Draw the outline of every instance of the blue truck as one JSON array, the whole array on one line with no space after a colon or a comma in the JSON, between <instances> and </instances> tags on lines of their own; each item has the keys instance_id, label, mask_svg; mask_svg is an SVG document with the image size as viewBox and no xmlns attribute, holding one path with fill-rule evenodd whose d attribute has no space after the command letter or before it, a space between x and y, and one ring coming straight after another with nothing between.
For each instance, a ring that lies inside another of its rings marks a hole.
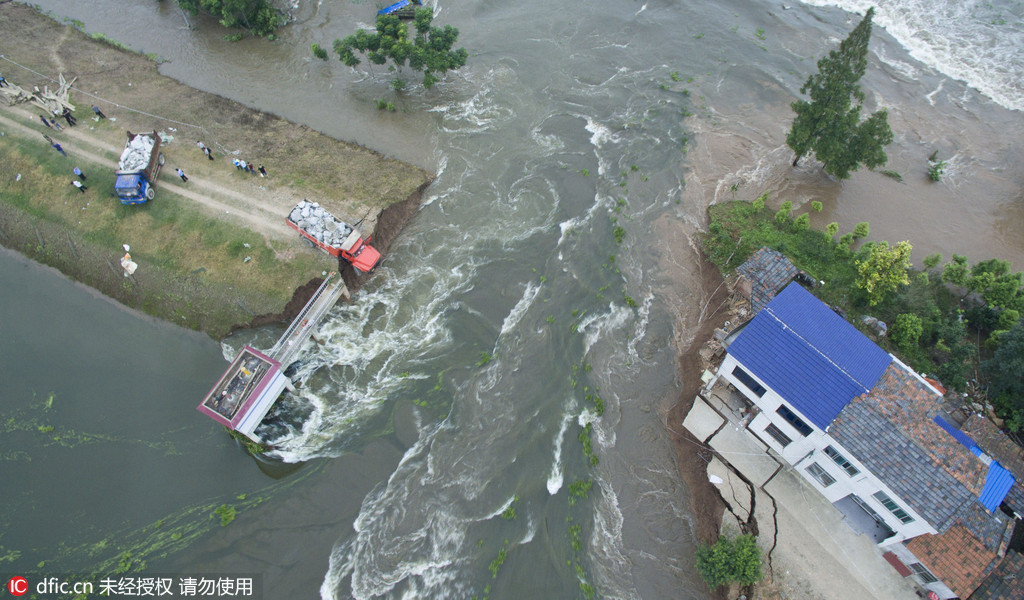
<instances>
[{"instance_id":1,"label":"blue truck","mask_svg":"<svg viewBox=\"0 0 1024 600\"><path fill-rule=\"evenodd\" d=\"M164 155L160 151L161 139L155 130L151 133L135 134L129 131L125 148L121 155L116 175L115 192L123 205L143 204L155 197L154 187L161 168L165 161Z\"/></svg>"}]
</instances>

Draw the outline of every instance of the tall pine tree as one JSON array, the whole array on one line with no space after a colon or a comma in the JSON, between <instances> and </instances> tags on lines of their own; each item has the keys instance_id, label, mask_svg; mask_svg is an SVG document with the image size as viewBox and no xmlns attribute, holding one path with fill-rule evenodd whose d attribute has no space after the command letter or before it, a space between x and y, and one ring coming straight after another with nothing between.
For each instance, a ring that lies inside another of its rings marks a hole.
<instances>
[{"instance_id":1,"label":"tall pine tree","mask_svg":"<svg viewBox=\"0 0 1024 600\"><path fill-rule=\"evenodd\" d=\"M825 171L840 179L847 179L862 163L871 169L883 165L888 161L883 147L892 142L893 136L887 121L887 112L883 108L861 123L860 116L864 95L857 83L866 71L868 46L874 11L872 6L858 25L840 45L839 49L832 51L818 62L819 72L809 77L799 92L810 96L810 102L801 99L791 105L796 115L786 141L796 154L793 167L812 150L824 166Z\"/></svg>"}]
</instances>

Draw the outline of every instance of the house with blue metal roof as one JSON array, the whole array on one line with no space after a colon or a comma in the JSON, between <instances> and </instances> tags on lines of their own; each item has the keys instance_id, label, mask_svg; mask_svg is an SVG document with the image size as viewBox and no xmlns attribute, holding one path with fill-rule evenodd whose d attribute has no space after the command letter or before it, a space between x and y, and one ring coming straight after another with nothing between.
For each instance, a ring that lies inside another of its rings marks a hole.
<instances>
[{"instance_id":1,"label":"house with blue metal roof","mask_svg":"<svg viewBox=\"0 0 1024 600\"><path fill-rule=\"evenodd\" d=\"M1017 521L1000 509L1016 480L1010 471L982 451L975 442L942 416L942 392L871 340L797 283L791 283L748 322L729 346L713 382L726 381L747 400L745 427L776 457L793 468L843 513L853 528L870 536L925 587L942 598L966 598L998 564Z\"/></svg>"}]
</instances>

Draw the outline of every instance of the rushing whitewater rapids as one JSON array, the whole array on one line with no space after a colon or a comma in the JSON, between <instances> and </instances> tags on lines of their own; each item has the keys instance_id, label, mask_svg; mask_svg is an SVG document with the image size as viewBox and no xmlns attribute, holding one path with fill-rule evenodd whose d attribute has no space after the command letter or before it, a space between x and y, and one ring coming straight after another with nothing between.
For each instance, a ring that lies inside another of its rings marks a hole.
<instances>
[{"instance_id":1,"label":"rushing whitewater rapids","mask_svg":"<svg viewBox=\"0 0 1024 600\"><path fill-rule=\"evenodd\" d=\"M811 224L870 222L874 239L912 240L917 260L932 251L966 253L975 261L995 256L1024 265L1024 202L1020 187L1024 54L1020 4L899 1L879 3L865 90L869 109L886 106L897 138L887 152L906 183L863 171L844 184L830 181L811 160L792 170L784 141L792 101L817 60L851 29L865 3L687 2L598 1L572 10L542 2L438 4L437 23L456 25L471 58L434 90L392 94L387 74L316 61L308 52L372 20L371 4L302 1L280 40L227 43L212 19L189 31L168 2L100 0L87 6L44 0L41 6L138 49L167 58L161 70L199 88L208 89L429 168L438 174L419 213L351 304L336 307L293 371L299 390L281 401L261 431L277 445L276 457L298 470L282 477L293 484L181 552L150 562L157 571L261 571L266 598L575 598L591 586L599 598L701 598L705 593L693 567L693 516L660 415L678 399L676 353L690 338L702 301L694 249L708 203L770 192L772 201L824 202ZM240 333L225 341L225 353L274 340L279 328ZM927 157L936 149L951 165L942 184L926 182ZM184 503L211 502L202 486L182 481ZM397 113L377 111L376 98L395 99Z\"/></svg>"}]
</instances>

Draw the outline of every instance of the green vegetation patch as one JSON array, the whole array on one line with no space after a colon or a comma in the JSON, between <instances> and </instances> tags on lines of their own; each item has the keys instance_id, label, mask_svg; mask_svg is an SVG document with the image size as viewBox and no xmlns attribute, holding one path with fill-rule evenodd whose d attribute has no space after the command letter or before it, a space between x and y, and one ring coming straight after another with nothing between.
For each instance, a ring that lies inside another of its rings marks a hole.
<instances>
[{"instance_id":1,"label":"green vegetation patch","mask_svg":"<svg viewBox=\"0 0 1024 600\"><path fill-rule=\"evenodd\" d=\"M697 569L702 578L712 589L735 582L745 585L750 585L762 579L761 564L761 553L753 535L743 535L733 539L723 536L713 545L701 544L697 551Z\"/></svg>"}]
</instances>

